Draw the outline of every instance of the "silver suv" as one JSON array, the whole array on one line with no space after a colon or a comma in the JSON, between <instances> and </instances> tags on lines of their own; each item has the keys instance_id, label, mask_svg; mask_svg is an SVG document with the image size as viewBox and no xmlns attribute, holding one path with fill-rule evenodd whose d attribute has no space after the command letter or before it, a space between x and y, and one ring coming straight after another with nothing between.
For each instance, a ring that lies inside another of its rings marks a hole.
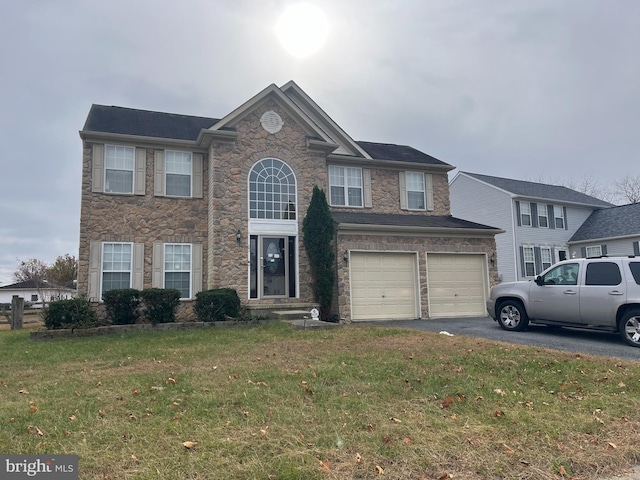
<instances>
[{"instance_id":1,"label":"silver suv","mask_svg":"<svg viewBox=\"0 0 640 480\"><path fill-rule=\"evenodd\" d=\"M511 282L499 284L493 287L487 305L488 314L505 330L520 331L526 329L529 323L593 329L618 332L628 345L640 347L640 257L603 257L566 260L552 266L530 281Z\"/></svg>"}]
</instances>

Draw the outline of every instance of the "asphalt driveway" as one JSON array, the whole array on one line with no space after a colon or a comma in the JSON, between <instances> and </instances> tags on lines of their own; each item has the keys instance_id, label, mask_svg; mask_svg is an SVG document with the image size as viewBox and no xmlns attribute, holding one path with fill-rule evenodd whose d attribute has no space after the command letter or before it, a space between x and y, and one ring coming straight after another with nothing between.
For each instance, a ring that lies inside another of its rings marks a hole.
<instances>
[{"instance_id":1,"label":"asphalt driveway","mask_svg":"<svg viewBox=\"0 0 640 480\"><path fill-rule=\"evenodd\" d=\"M526 331L520 332L503 331L491 317L478 317L476 318L457 318L418 320L372 321L366 323L407 328L437 332L447 332L454 335L464 335L484 338L499 341L553 349L569 352L597 355L630 360L640 361L640 348L628 347L618 334L591 331L567 328L553 328L530 325Z\"/></svg>"}]
</instances>

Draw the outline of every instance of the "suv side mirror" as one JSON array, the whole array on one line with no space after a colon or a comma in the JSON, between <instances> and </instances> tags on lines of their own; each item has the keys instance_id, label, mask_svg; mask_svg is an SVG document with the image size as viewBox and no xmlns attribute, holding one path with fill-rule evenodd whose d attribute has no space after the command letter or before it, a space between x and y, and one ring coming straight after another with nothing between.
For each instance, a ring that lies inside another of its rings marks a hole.
<instances>
[{"instance_id":1,"label":"suv side mirror","mask_svg":"<svg viewBox=\"0 0 640 480\"><path fill-rule=\"evenodd\" d=\"M534 280L537 285L542 286L544 285L544 282L542 277L538 275L538 276L535 277Z\"/></svg>"}]
</instances>

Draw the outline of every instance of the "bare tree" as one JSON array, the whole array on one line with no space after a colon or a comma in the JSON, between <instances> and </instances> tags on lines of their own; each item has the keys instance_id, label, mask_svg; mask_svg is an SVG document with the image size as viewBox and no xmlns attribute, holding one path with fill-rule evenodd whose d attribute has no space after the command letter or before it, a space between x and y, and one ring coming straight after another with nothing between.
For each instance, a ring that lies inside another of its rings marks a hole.
<instances>
[{"instance_id":1,"label":"bare tree","mask_svg":"<svg viewBox=\"0 0 640 480\"><path fill-rule=\"evenodd\" d=\"M45 282L47 278L49 268L46 263L36 258L32 258L26 261L19 261L19 265L17 269L14 273L14 281L18 282L31 281L41 284Z\"/></svg>"},{"instance_id":2,"label":"bare tree","mask_svg":"<svg viewBox=\"0 0 640 480\"><path fill-rule=\"evenodd\" d=\"M564 186L576 191L610 203L616 203L618 195L611 189L606 188L601 185L598 180L590 176L585 176L580 179L573 178L567 181L563 181L559 179L547 179L543 176L538 176L537 178L530 181L552 185Z\"/></svg>"},{"instance_id":3,"label":"bare tree","mask_svg":"<svg viewBox=\"0 0 640 480\"><path fill-rule=\"evenodd\" d=\"M640 203L640 175L631 176L628 172L621 180L614 182L614 186L616 187L618 196L624 201L631 203Z\"/></svg>"}]
</instances>

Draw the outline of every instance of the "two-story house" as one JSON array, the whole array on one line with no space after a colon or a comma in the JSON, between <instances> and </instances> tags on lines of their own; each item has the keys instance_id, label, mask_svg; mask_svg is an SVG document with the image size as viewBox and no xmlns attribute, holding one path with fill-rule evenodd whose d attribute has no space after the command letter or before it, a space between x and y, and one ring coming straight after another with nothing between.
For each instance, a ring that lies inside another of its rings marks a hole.
<instances>
[{"instance_id":1,"label":"two-story house","mask_svg":"<svg viewBox=\"0 0 640 480\"><path fill-rule=\"evenodd\" d=\"M496 238L498 271L501 281L512 281L529 279L558 261L570 258L569 241L579 228L594 211L611 206L609 203L565 187L459 171L450 183L451 211L457 217L493 225L505 231Z\"/></svg>"},{"instance_id":2,"label":"two-story house","mask_svg":"<svg viewBox=\"0 0 640 480\"><path fill-rule=\"evenodd\" d=\"M186 316L197 291L225 286L235 289L249 312L288 308L309 308L314 301L310 285L311 274L300 230L315 184L326 192L337 230L335 241L337 282L334 314L346 322L362 319L392 319L485 314L485 301L490 285L498 279L495 261L495 228L450 216L448 172L455 167L407 146L355 141L292 81L281 87L271 85L222 118L207 118L93 104L80 135L83 142L83 168L78 289L97 303L105 291L116 288L177 288L183 295L179 315Z\"/></svg>"}]
</instances>

